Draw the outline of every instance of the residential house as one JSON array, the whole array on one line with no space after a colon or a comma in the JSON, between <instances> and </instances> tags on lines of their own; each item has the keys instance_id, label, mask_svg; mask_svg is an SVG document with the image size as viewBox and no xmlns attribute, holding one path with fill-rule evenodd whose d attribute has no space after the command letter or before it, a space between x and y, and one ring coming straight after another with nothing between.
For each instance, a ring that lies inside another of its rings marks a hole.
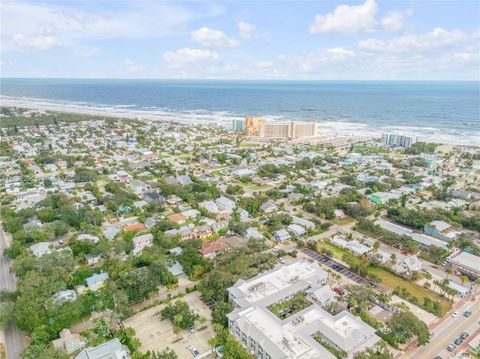
<instances>
[{"instance_id":1,"label":"residential house","mask_svg":"<svg viewBox=\"0 0 480 359\"><path fill-rule=\"evenodd\" d=\"M34 256L39 257L43 256L44 255L49 254L54 252L53 245L52 243L48 242L39 242L30 246L30 250Z\"/></svg>"},{"instance_id":2,"label":"residential house","mask_svg":"<svg viewBox=\"0 0 480 359\"><path fill-rule=\"evenodd\" d=\"M289 225L288 226L288 230L292 233L297 237L300 237L306 233L306 229L300 225L293 223Z\"/></svg>"},{"instance_id":3,"label":"residential house","mask_svg":"<svg viewBox=\"0 0 480 359\"><path fill-rule=\"evenodd\" d=\"M268 201L268 202L263 203L260 207L261 210L265 213L270 214L268 213L273 213L278 207L275 203L271 202Z\"/></svg>"},{"instance_id":4,"label":"residential house","mask_svg":"<svg viewBox=\"0 0 480 359\"><path fill-rule=\"evenodd\" d=\"M153 245L153 234L149 233L146 234L134 237L132 241L133 243L133 247L132 254L134 255L140 255L145 247L149 247Z\"/></svg>"},{"instance_id":5,"label":"residential house","mask_svg":"<svg viewBox=\"0 0 480 359\"><path fill-rule=\"evenodd\" d=\"M60 305L67 302L71 302L76 300L77 298L76 292L73 290L62 290L64 291L57 292L52 298L53 302L58 305Z\"/></svg>"},{"instance_id":6,"label":"residential house","mask_svg":"<svg viewBox=\"0 0 480 359\"><path fill-rule=\"evenodd\" d=\"M86 279L87 286L90 290L95 291L96 291L103 287L105 282L109 277L108 273L104 272L103 272L99 274L95 273L91 276Z\"/></svg>"},{"instance_id":7,"label":"residential house","mask_svg":"<svg viewBox=\"0 0 480 359\"><path fill-rule=\"evenodd\" d=\"M174 222L178 224L182 224L185 223L185 218L182 214L178 213L174 213L168 216L168 218L169 220Z\"/></svg>"},{"instance_id":8,"label":"residential house","mask_svg":"<svg viewBox=\"0 0 480 359\"><path fill-rule=\"evenodd\" d=\"M448 242L457 238L460 232L454 230L452 226L446 222L442 221L432 221L431 223L424 225L424 231L425 233L437 238Z\"/></svg>"},{"instance_id":9,"label":"residential house","mask_svg":"<svg viewBox=\"0 0 480 359\"><path fill-rule=\"evenodd\" d=\"M109 341L98 345L94 347L89 347L82 350L74 359L130 359L129 351L123 346L118 338L115 338Z\"/></svg>"},{"instance_id":10,"label":"residential house","mask_svg":"<svg viewBox=\"0 0 480 359\"><path fill-rule=\"evenodd\" d=\"M56 339L52 341L52 346L56 349L61 350L67 354L70 354L82 348L86 345L86 341L84 337L79 334L75 333L71 333L69 329L63 329L60 333L60 338Z\"/></svg>"},{"instance_id":11,"label":"residential house","mask_svg":"<svg viewBox=\"0 0 480 359\"><path fill-rule=\"evenodd\" d=\"M275 231L273 234L274 237L277 242L281 243L287 241L291 239L291 237L287 230L285 229L280 229L282 230Z\"/></svg>"},{"instance_id":12,"label":"residential house","mask_svg":"<svg viewBox=\"0 0 480 359\"><path fill-rule=\"evenodd\" d=\"M230 250L230 246L222 239L218 239L213 241L207 242L203 244L201 250L200 248L200 252L203 256L204 257L212 259L216 257L216 256L229 250Z\"/></svg>"}]
</instances>

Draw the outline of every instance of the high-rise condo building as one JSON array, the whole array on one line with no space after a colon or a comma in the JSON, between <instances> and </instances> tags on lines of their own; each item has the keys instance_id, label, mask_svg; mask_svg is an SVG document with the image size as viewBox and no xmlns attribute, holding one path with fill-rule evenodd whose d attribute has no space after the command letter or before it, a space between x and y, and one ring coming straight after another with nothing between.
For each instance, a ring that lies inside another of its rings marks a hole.
<instances>
[{"instance_id":1,"label":"high-rise condo building","mask_svg":"<svg viewBox=\"0 0 480 359\"><path fill-rule=\"evenodd\" d=\"M250 136L258 135L259 131L261 125L267 121L265 119L260 117L246 116L245 123L246 127L247 135L252 135Z\"/></svg>"},{"instance_id":2,"label":"high-rise condo building","mask_svg":"<svg viewBox=\"0 0 480 359\"><path fill-rule=\"evenodd\" d=\"M242 119L233 119L232 122L232 130L235 132L242 132L246 130L246 120Z\"/></svg>"},{"instance_id":3,"label":"high-rise condo building","mask_svg":"<svg viewBox=\"0 0 480 359\"><path fill-rule=\"evenodd\" d=\"M417 142L417 140L416 136L412 136L396 134L389 133L386 133L382 134L382 142L390 146L399 146L407 148L411 147L411 146Z\"/></svg>"}]
</instances>

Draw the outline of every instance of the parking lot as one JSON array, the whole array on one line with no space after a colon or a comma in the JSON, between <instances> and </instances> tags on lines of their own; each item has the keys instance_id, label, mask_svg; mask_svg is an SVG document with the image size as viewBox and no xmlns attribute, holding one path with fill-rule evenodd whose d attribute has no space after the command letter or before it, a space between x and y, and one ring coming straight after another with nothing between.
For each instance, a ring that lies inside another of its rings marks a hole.
<instances>
[{"instance_id":1,"label":"parking lot","mask_svg":"<svg viewBox=\"0 0 480 359\"><path fill-rule=\"evenodd\" d=\"M170 321L162 320L160 312L166 305L160 305L143 311L124 321L125 327L132 327L136 333L136 337L141 341L141 352L154 351L160 351L168 347L172 348L177 354L179 358L194 358L188 347L193 346L202 354L211 349L208 344L208 340L214 337L215 333L211 324L211 317L210 312L206 305L200 300L200 293L193 292L180 299L188 304L193 311L207 319L205 324L196 323L195 327L197 330L193 333L186 331L181 332L178 336L173 332L173 327ZM205 326L205 328L200 330L200 326Z\"/></svg>"},{"instance_id":2,"label":"parking lot","mask_svg":"<svg viewBox=\"0 0 480 359\"><path fill-rule=\"evenodd\" d=\"M339 273L353 281L361 285L370 284L374 288L378 290L381 288L375 283L367 280L350 271L350 270L343 265L338 263L327 257L307 248L303 249L303 253L314 259L324 265Z\"/></svg>"}]
</instances>

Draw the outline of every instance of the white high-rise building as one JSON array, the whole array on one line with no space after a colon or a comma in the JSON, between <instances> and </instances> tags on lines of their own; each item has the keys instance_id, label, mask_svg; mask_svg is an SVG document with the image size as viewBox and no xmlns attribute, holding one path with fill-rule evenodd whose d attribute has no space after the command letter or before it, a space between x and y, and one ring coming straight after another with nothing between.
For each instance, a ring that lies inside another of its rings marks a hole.
<instances>
[{"instance_id":1,"label":"white high-rise building","mask_svg":"<svg viewBox=\"0 0 480 359\"><path fill-rule=\"evenodd\" d=\"M416 136L404 135L388 133L384 133L383 135L382 133L382 142L390 146L399 146L407 148L411 147L411 146L417 142L417 138Z\"/></svg>"}]
</instances>

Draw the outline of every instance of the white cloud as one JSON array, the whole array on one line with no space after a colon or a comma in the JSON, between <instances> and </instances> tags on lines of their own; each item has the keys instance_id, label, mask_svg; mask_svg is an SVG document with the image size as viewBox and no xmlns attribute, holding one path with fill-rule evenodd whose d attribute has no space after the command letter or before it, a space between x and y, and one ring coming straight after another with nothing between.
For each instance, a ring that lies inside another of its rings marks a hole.
<instances>
[{"instance_id":1,"label":"white cloud","mask_svg":"<svg viewBox=\"0 0 480 359\"><path fill-rule=\"evenodd\" d=\"M239 22L238 25L240 36L244 38L249 38L253 36L256 31L256 26L250 23L246 22Z\"/></svg>"},{"instance_id":2,"label":"white cloud","mask_svg":"<svg viewBox=\"0 0 480 359\"><path fill-rule=\"evenodd\" d=\"M140 72L144 70L144 66L132 60L128 59L124 61L124 63L126 67L128 72L135 73L136 73Z\"/></svg>"},{"instance_id":3,"label":"white cloud","mask_svg":"<svg viewBox=\"0 0 480 359\"><path fill-rule=\"evenodd\" d=\"M164 61L170 65L175 66L180 66L184 64L191 64L195 63L204 62L214 61L218 59L218 54L209 50L195 49L187 48L183 48L175 51L168 51L163 54Z\"/></svg>"},{"instance_id":4,"label":"white cloud","mask_svg":"<svg viewBox=\"0 0 480 359\"><path fill-rule=\"evenodd\" d=\"M105 13L98 11L85 11L52 4L45 4L25 3L13 1L0 2L0 10L2 14L1 29L1 37L3 50L19 47L29 47L33 49L43 50L57 46L77 45L80 41L119 38L125 39L136 38L157 38L173 34L194 16L191 12L179 5L170 3L142 2L135 6L135 10L130 9L127 3L118 6L116 10Z\"/></svg>"},{"instance_id":5,"label":"white cloud","mask_svg":"<svg viewBox=\"0 0 480 359\"><path fill-rule=\"evenodd\" d=\"M18 45L22 47L27 47L39 50L48 50L53 48L59 46L59 40L55 36L49 35L39 35L31 36L20 34L15 34L13 37L13 42Z\"/></svg>"},{"instance_id":6,"label":"white cloud","mask_svg":"<svg viewBox=\"0 0 480 359\"><path fill-rule=\"evenodd\" d=\"M437 28L428 33L417 35L405 35L394 39L386 41L375 39L373 38L359 42L359 47L367 51L380 52L406 52L415 51L420 52L427 51L454 46L462 43L468 40L468 36L464 33L457 30L451 31L447 31L441 28Z\"/></svg>"},{"instance_id":7,"label":"white cloud","mask_svg":"<svg viewBox=\"0 0 480 359\"><path fill-rule=\"evenodd\" d=\"M227 37L223 32L205 27L204 27L192 32L191 36L192 40L201 44L206 47L215 48L229 48L238 47L239 45L238 41L232 38Z\"/></svg>"},{"instance_id":8,"label":"white cloud","mask_svg":"<svg viewBox=\"0 0 480 359\"><path fill-rule=\"evenodd\" d=\"M412 14L412 10L409 9L403 12L397 11L392 11L379 20L377 20L378 6L375 0L367 0L362 5L340 5L336 7L334 11L323 15L316 15L313 23L310 27L311 34L322 33L349 34L355 34L382 30L392 32L398 32L403 28L403 24L406 17Z\"/></svg>"},{"instance_id":9,"label":"white cloud","mask_svg":"<svg viewBox=\"0 0 480 359\"><path fill-rule=\"evenodd\" d=\"M314 34L319 33L351 34L371 31L376 25L375 17L378 11L378 7L375 0L366 0L364 4L358 5L338 5L335 10L325 15L316 15L313 23L310 27L310 32Z\"/></svg>"},{"instance_id":10,"label":"white cloud","mask_svg":"<svg viewBox=\"0 0 480 359\"><path fill-rule=\"evenodd\" d=\"M403 27L403 23L405 18L405 14L400 12L394 12L391 12L382 18L380 22L383 29L387 31L394 32L400 31Z\"/></svg>"}]
</instances>

